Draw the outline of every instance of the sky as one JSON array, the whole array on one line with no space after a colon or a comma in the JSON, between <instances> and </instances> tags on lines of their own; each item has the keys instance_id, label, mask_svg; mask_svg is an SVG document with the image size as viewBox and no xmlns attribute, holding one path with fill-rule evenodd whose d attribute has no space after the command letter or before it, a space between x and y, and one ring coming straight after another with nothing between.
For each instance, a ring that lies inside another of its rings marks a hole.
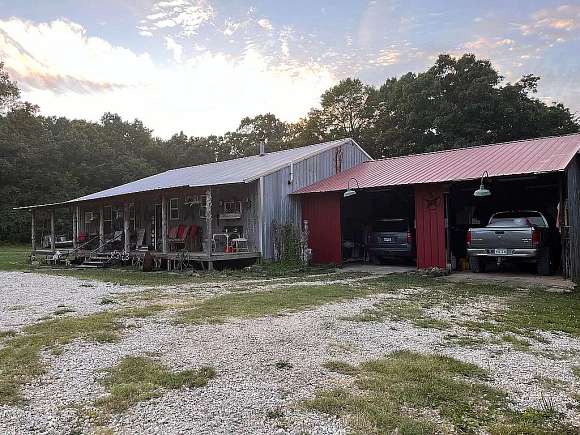
<instances>
[{"instance_id":1,"label":"sky","mask_svg":"<svg viewBox=\"0 0 580 435\"><path fill-rule=\"evenodd\" d=\"M467 0L288 0L0 0L0 60L22 89L24 99L40 106L41 114L98 120L104 112L116 112L126 120L140 119L158 136L166 138L181 131L190 135L220 134L236 128L243 117L270 112L291 123L306 115L310 108L318 106L321 93L345 77L355 77L378 87L389 77L426 70L441 52L459 55L468 52L491 60L507 81L517 81L524 73L542 76L537 97L548 103L561 102L580 115L580 1L494 0L479 1Z\"/></svg>"}]
</instances>

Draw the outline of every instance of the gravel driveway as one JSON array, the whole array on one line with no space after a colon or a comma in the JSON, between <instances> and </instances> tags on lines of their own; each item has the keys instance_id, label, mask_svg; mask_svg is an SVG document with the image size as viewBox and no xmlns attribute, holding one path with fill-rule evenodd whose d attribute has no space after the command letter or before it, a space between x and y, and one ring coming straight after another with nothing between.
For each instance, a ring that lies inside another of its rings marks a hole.
<instances>
[{"instance_id":1,"label":"gravel driveway","mask_svg":"<svg viewBox=\"0 0 580 435\"><path fill-rule=\"evenodd\" d=\"M500 345L478 348L451 347L443 338L450 332L415 327L407 322L352 322L345 319L384 298L397 296L376 295L367 298L325 305L304 311L256 319L238 319L215 325L175 325L169 312L138 321L119 343L101 344L77 341L66 346L63 355L45 354L50 371L25 388L27 403L19 406L0 406L0 434L92 432L92 427L79 416L79 408L106 394L98 380L103 374L101 370L114 364L126 355L153 355L175 370L211 365L216 369L218 375L203 388L171 390L159 398L137 404L107 423L115 433L224 433L297 433L342 434L349 430L343 421L305 411L300 405L301 400L313 396L316 391L349 382L346 377L322 368L324 361L338 359L353 363L379 357L396 350L445 354L489 369L493 376L492 384L509 391L516 407L541 406L548 394L555 407L566 414L573 423L580 424L580 420L568 394L549 392L537 381L538 377L548 377L564 382L572 392L580 386L571 372L571 366L579 362L572 359L556 360L541 356L541 351L580 353L580 341L563 335L550 334L550 343L534 343L535 353L519 351ZM141 290L139 288L82 281L72 278L13 272L0 274L4 290L0 296L2 311L0 329L16 329L54 311L61 304L76 309L76 315L103 310L99 302L102 297ZM201 292L217 288L222 292L228 290L209 283L198 287ZM459 306L457 313L472 314ZM277 367L276 362L284 362L282 369ZM180 288L171 288L169 292L179 292Z\"/></svg>"}]
</instances>

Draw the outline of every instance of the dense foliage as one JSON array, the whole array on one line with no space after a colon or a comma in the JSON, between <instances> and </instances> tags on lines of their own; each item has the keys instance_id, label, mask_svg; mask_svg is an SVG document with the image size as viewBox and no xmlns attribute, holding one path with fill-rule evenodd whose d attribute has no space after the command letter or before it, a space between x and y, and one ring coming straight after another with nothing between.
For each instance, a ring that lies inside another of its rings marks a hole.
<instances>
[{"instance_id":1,"label":"dense foliage","mask_svg":"<svg viewBox=\"0 0 580 435\"><path fill-rule=\"evenodd\" d=\"M322 94L320 107L310 111L306 117L293 124L284 123L270 113L242 119L238 128L221 136L193 137L180 133L166 140L157 138L139 120L127 121L115 114L105 113L99 123L63 118L40 116L37 107L21 101L19 89L0 66L0 240L26 240L29 236L27 213L11 211L14 206L59 201L124 183L168 169L251 155L257 152L257 144L265 140L269 152L347 136L355 138L374 158L525 138L569 133L579 131L578 119L562 104L546 105L534 96L540 78L526 75L516 83L506 83L489 62L468 54L458 58L442 54L432 67L422 73L408 73L398 78L390 78L379 88L366 85L357 79L346 78Z\"/></svg>"}]
</instances>

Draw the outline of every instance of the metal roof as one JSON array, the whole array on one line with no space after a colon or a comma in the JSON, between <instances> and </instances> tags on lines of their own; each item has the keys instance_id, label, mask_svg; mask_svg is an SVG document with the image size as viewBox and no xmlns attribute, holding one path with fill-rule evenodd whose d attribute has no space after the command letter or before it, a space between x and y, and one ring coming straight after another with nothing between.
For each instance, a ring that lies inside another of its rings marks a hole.
<instances>
[{"instance_id":1,"label":"metal roof","mask_svg":"<svg viewBox=\"0 0 580 435\"><path fill-rule=\"evenodd\" d=\"M357 147L361 148L354 140L348 138L286 150L207 164L170 170L125 184L87 195L71 200L58 203L20 207L16 209L26 209L48 207L142 192L180 187L197 187L241 183L248 183L288 165L308 158L330 149L349 143Z\"/></svg>"},{"instance_id":2,"label":"metal roof","mask_svg":"<svg viewBox=\"0 0 580 435\"><path fill-rule=\"evenodd\" d=\"M435 183L479 179L486 170L491 177L563 171L580 149L580 134L570 134L570 135L532 139L412 155L365 162L338 174L298 190L294 194L299 194L346 190L349 180L354 177L361 189L388 186Z\"/></svg>"}]
</instances>

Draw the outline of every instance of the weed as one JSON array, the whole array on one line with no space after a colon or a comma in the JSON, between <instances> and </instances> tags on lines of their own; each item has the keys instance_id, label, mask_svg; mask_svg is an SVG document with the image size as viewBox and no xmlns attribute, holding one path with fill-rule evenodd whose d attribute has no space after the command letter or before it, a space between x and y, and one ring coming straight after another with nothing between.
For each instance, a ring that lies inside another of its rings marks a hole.
<instances>
[{"instance_id":1,"label":"weed","mask_svg":"<svg viewBox=\"0 0 580 435\"><path fill-rule=\"evenodd\" d=\"M100 299L99 304L102 305L117 304L118 302L113 298L109 296L105 296Z\"/></svg>"},{"instance_id":2,"label":"weed","mask_svg":"<svg viewBox=\"0 0 580 435\"><path fill-rule=\"evenodd\" d=\"M283 409L278 407L267 411L266 414L266 418L271 419L276 419L283 418L285 414L283 410Z\"/></svg>"},{"instance_id":3,"label":"weed","mask_svg":"<svg viewBox=\"0 0 580 435\"><path fill-rule=\"evenodd\" d=\"M280 370L285 369L289 369L293 368L293 366L289 361L283 360L278 360L274 365L276 368Z\"/></svg>"},{"instance_id":4,"label":"weed","mask_svg":"<svg viewBox=\"0 0 580 435\"><path fill-rule=\"evenodd\" d=\"M75 310L71 308L67 307L60 307L55 310L53 314L56 316L60 316L65 314L75 312Z\"/></svg>"}]
</instances>

